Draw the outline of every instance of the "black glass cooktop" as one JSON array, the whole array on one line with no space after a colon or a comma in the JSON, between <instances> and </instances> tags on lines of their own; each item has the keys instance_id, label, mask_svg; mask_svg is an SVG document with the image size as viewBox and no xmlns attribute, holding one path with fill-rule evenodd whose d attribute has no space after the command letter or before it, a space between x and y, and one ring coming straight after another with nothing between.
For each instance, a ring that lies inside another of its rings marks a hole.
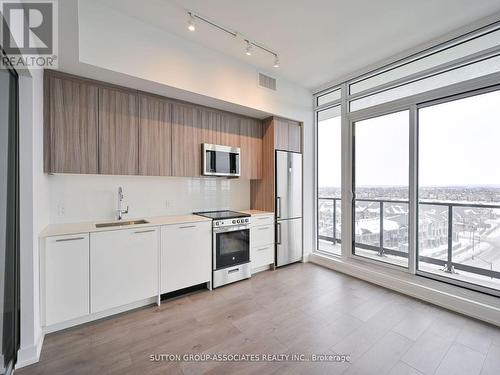
<instances>
[{"instance_id":1,"label":"black glass cooktop","mask_svg":"<svg viewBox=\"0 0 500 375\"><path fill-rule=\"evenodd\" d=\"M221 220L235 218L247 217L251 216L251 215L239 212L227 210L222 210L224 211L220 211L198 212L193 213L200 216L202 216L207 217L216 220Z\"/></svg>"}]
</instances>

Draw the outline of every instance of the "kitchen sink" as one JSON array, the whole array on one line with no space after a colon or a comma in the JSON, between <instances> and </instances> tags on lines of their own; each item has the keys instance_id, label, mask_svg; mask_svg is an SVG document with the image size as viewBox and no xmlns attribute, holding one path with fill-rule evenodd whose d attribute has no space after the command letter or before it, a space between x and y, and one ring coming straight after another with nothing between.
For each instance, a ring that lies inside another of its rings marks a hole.
<instances>
[{"instance_id":1,"label":"kitchen sink","mask_svg":"<svg viewBox=\"0 0 500 375\"><path fill-rule=\"evenodd\" d=\"M113 222L107 223L103 223L95 224L96 228L114 227L118 227L132 225L143 224L147 224L150 222L140 219L142 220L124 221Z\"/></svg>"}]
</instances>

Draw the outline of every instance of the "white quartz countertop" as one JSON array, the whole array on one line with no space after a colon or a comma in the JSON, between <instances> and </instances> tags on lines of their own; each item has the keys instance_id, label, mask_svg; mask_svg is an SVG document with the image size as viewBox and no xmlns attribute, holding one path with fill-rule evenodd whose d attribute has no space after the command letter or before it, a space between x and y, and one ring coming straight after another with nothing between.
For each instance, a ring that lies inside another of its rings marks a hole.
<instances>
[{"instance_id":1,"label":"white quartz countertop","mask_svg":"<svg viewBox=\"0 0 500 375\"><path fill-rule=\"evenodd\" d=\"M211 219L196 215L191 215L187 215L135 218L127 218L123 220L124 222L136 220L145 220L149 223L97 228L95 224L104 223L111 223L118 222L115 220L109 220L88 222L49 224L40 234L40 238L55 236L107 231L148 227L154 226L169 225L198 222L211 221ZM264 215L274 215L274 213L272 212L248 209L250 210L237 210L237 211L255 216Z\"/></svg>"},{"instance_id":2,"label":"white quartz countertop","mask_svg":"<svg viewBox=\"0 0 500 375\"><path fill-rule=\"evenodd\" d=\"M195 215L181 215L179 216L167 216L144 218L127 218L123 220L124 222L136 220L145 220L149 223L143 224L138 224L122 226L118 226L97 228L95 224L116 222L116 220L110 220L90 222L71 223L49 224L40 234L40 238L63 235L82 233L97 232L125 229L141 228L146 227L166 225L171 225L187 223L212 221L211 219Z\"/></svg>"}]
</instances>

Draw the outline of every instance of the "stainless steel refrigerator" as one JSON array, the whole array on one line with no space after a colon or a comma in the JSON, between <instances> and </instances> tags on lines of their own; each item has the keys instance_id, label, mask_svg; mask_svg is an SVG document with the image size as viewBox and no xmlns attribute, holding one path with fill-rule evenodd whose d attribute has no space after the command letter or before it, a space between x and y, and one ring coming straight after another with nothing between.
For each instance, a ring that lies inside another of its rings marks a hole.
<instances>
[{"instance_id":1,"label":"stainless steel refrigerator","mask_svg":"<svg viewBox=\"0 0 500 375\"><path fill-rule=\"evenodd\" d=\"M282 151L276 151L275 165L276 175L275 191L276 203L276 266L281 266L302 260L302 155L298 153Z\"/></svg>"}]
</instances>

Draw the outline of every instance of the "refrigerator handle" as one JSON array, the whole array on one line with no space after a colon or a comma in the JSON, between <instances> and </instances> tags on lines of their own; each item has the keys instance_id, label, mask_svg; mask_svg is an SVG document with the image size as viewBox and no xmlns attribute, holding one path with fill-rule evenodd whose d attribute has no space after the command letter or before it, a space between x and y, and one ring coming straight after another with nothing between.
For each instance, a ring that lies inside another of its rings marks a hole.
<instances>
[{"instance_id":1,"label":"refrigerator handle","mask_svg":"<svg viewBox=\"0 0 500 375\"><path fill-rule=\"evenodd\" d=\"M279 218L281 217L281 197L277 196L276 199L276 217Z\"/></svg>"},{"instance_id":2,"label":"refrigerator handle","mask_svg":"<svg viewBox=\"0 0 500 375\"><path fill-rule=\"evenodd\" d=\"M281 223L277 223L276 226L276 230L277 234L276 235L277 239L277 243L278 245L281 244L281 239L282 241L281 234Z\"/></svg>"}]
</instances>

